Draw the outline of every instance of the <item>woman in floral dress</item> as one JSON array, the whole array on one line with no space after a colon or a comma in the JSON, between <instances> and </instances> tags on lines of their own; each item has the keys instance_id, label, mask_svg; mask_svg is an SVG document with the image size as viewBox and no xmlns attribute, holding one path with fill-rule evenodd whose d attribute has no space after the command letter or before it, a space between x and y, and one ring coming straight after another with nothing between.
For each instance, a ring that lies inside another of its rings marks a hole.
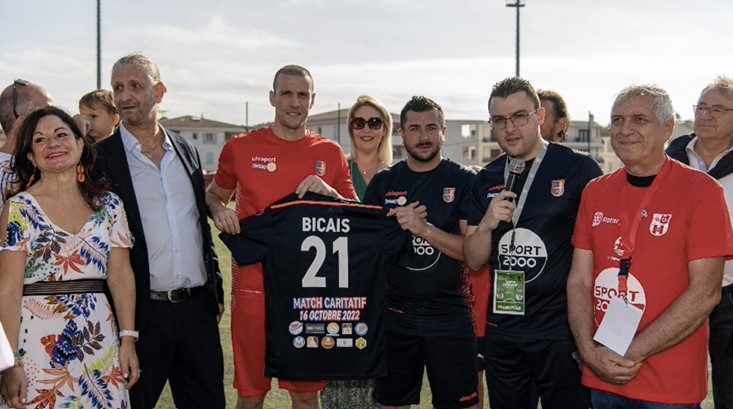
<instances>
[{"instance_id":1,"label":"woman in floral dress","mask_svg":"<svg viewBox=\"0 0 733 409\"><path fill-rule=\"evenodd\" d=\"M0 235L3 239L0 249L0 320L16 353L16 365L2 373L0 381L0 408L129 408L127 389L139 378L139 365L135 351L134 310L134 279L128 256L132 242L121 200L88 176L94 162L94 153L88 140L81 133L71 117L59 108L49 107L36 111L28 116L18 132L13 168L18 178L19 192L7 201L0 216ZM105 279L114 302L116 315L102 289Z\"/></svg>"}]
</instances>

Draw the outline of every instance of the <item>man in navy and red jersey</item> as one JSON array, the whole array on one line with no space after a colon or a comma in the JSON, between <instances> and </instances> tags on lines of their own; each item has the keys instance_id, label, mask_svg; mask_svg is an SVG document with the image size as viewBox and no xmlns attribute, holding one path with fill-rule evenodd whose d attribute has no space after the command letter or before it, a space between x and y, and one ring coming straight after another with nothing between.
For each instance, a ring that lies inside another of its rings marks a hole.
<instances>
[{"instance_id":1,"label":"man in navy and red jersey","mask_svg":"<svg viewBox=\"0 0 733 409\"><path fill-rule=\"evenodd\" d=\"M329 196L352 199L356 197L343 151L336 143L307 129L306 120L314 101L313 80L308 70L295 64L283 67L276 73L269 96L270 103L276 109L273 126L253 131L230 140L225 146L220 156L218 171L207 192L207 204L216 228L230 234L239 234L239 220L260 212L276 201L294 192L301 197L309 191ZM259 263L239 268L233 265L232 302L232 337L235 367L234 387L239 391L238 409L262 408L265 396L270 388L270 378L264 377L265 359L265 310L262 267ZM290 381L280 380L280 387L290 392L293 409L318 408L317 392L325 385L320 381ZM236 189L236 213L226 207Z\"/></svg>"},{"instance_id":2,"label":"man in navy and red jersey","mask_svg":"<svg viewBox=\"0 0 733 409\"><path fill-rule=\"evenodd\" d=\"M570 324L583 362L583 384L591 388L594 408L699 408L707 393L707 364L708 316L721 298L721 285L725 259L733 256L733 234L723 189L713 178L667 157L663 149L674 128L674 110L667 92L653 84L626 87L615 99L611 113L611 146L625 167L589 183L584 192L573 237L574 251L571 272L567 287Z\"/></svg>"},{"instance_id":3,"label":"man in navy and red jersey","mask_svg":"<svg viewBox=\"0 0 733 409\"><path fill-rule=\"evenodd\" d=\"M505 153L483 168L476 177L470 192L471 203L464 251L469 267L477 269L489 261L494 281L487 320L484 356L490 407L499 409L518 408L536 408L540 398L544 409L589 408L590 404L589 392L581 386L578 367L572 356L575 348L568 324L565 286L570 267L572 248L570 241L582 190L589 180L602 174L597 163L589 156L572 150L560 144L548 143L541 138L540 128L545 114L536 91L528 81L518 78L508 78L494 85L488 103L492 135ZM505 189L510 159L525 165L514 192Z\"/></svg>"},{"instance_id":4,"label":"man in navy and red jersey","mask_svg":"<svg viewBox=\"0 0 733 409\"><path fill-rule=\"evenodd\" d=\"M407 159L375 175L366 192L364 202L391 208L388 214L395 217L400 226L412 236L411 252L415 258L405 268L391 263L387 269L387 306L384 317L387 329L388 376L377 380L374 397L383 406L406 408L419 402L424 367L427 371L433 396L432 406L443 409L475 408L478 401L476 378L476 336L473 323L468 271L464 265L462 251L465 216L461 208L474 175L471 170L442 157L441 148L444 141L445 123L443 111L437 103L425 97L413 97L401 111L399 131L408 154Z\"/></svg>"}]
</instances>

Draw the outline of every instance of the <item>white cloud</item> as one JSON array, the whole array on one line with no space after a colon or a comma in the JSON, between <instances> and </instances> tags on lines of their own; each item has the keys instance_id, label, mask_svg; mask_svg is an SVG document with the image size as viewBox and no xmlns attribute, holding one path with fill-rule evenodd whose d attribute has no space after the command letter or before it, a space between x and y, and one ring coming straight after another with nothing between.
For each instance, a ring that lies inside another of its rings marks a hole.
<instances>
[{"instance_id":1,"label":"white cloud","mask_svg":"<svg viewBox=\"0 0 733 409\"><path fill-rule=\"evenodd\" d=\"M129 0L125 2L103 2L103 86L108 86L111 65L122 55L138 50L149 55L160 67L169 91L161 105L170 115L203 114L211 118L234 123L244 123L244 103L249 102L251 123L270 120L273 114L266 97L276 68L287 63L301 63L314 72L317 97L314 113L348 107L359 94L369 94L380 98L396 113L412 94L424 94L441 103L450 118L485 119L488 93L495 82L514 73L514 13L500 1L470 0L423 0L274 0L265 2L252 0L156 1ZM683 119L691 116L688 108L696 99L701 88L716 75L731 72L733 58L726 51L726 39L733 37L733 26L728 23L733 4L724 0L708 0L694 4L681 0L590 2L583 0L530 1L521 11L522 74L540 88L554 88L566 97L572 116L582 120L592 110L598 122L606 122L614 93L632 82L655 82L668 89ZM78 97L96 86L96 56L92 8L76 0L59 4L37 0L3 4L3 16L14 16L0 21L0 36L10 40L0 51L0 84L8 84L17 76L44 85L63 106L75 110Z\"/></svg>"}]
</instances>

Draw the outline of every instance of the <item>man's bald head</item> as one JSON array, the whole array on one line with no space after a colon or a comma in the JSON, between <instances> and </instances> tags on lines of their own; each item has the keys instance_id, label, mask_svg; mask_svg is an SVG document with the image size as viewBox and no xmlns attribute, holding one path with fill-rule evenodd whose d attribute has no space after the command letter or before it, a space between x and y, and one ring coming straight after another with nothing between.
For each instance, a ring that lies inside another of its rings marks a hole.
<instances>
[{"instance_id":1,"label":"man's bald head","mask_svg":"<svg viewBox=\"0 0 733 409\"><path fill-rule=\"evenodd\" d=\"M24 116L39 108L53 105L53 101L49 93L43 88L38 85L22 80L15 80L14 83L6 87L0 94L0 125L7 136L9 134L18 116Z\"/></svg>"}]
</instances>

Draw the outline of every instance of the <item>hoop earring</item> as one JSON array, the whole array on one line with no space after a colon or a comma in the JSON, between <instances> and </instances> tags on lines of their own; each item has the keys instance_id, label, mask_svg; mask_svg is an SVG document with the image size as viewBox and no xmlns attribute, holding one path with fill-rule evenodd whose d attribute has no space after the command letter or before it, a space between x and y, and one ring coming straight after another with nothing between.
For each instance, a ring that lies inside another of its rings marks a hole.
<instances>
[{"instance_id":1,"label":"hoop earring","mask_svg":"<svg viewBox=\"0 0 733 409\"><path fill-rule=\"evenodd\" d=\"M83 165L79 164L76 166L77 182L81 184L85 182L86 178L84 171L85 170Z\"/></svg>"}]
</instances>

